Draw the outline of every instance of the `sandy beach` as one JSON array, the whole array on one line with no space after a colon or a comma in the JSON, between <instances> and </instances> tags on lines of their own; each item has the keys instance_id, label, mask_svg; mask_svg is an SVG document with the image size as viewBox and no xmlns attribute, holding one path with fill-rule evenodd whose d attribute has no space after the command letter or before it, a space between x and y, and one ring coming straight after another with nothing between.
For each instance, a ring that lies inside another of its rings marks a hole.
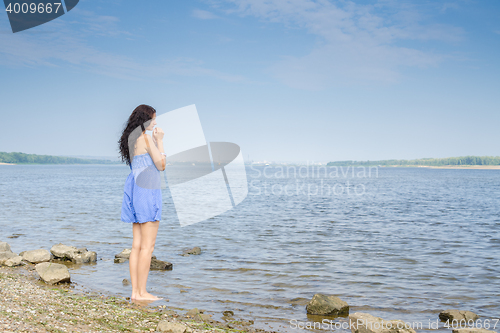
<instances>
[{"instance_id":1,"label":"sandy beach","mask_svg":"<svg viewBox=\"0 0 500 333\"><path fill-rule=\"evenodd\" d=\"M473 169L492 170L500 170L500 166L496 165L481 165L461 166L453 166L449 165L451 166L429 166L429 168L438 169Z\"/></svg>"},{"instance_id":2,"label":"sandy beach","mask_svg":"<svg viewBox=\"0 0 500 333\"><path fill-rule=\"evenodd\" d=\"M421 168L442 169L472 169L491 170L500 170L500 165L469 165L459 166L453 165L435 166L431 166L411 165L392 165L386 167L416 167Z\"/></svg>"},{"instance_id":3,"label":"sandy beach","mask_svg":"<svg viewBox=\"0 0 500 333\"><path fill-rule=\"evenodd\" d=\"M0 267L0 323L0 332L147 332L162 331L159 327L159 323L164 326L172 323L185 326L185 333L219 332L267 332L262 329L252 327L250 322L228 316L226 322L219 322L207 317L212 316L205 312L200 316L196 315L191 316L193 309L184 314L177 310L153 306L145 304L134 304L122 297L115 297L98 293L76 290L73 284L48 285L38 279L38 275L34 270L34 265L27 265L16 267Z\"/></svg>"},{"instance_id":4,"label":"sandy beach","mask_svg":"<svg viewBox=\"0 0 500 333\"><path fill-rule=\"evenodd\" d=\"M17 165L14 163L6 163L0 162L0 165Z\"/></svg>"}]
</instances>

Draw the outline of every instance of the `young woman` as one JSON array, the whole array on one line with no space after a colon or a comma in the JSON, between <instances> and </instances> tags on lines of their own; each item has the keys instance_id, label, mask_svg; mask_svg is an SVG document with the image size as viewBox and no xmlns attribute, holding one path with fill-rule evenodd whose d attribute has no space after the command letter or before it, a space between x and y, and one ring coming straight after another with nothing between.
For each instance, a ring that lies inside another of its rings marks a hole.
<instances>
[{"instance_id":1,"label":"young woman","mask_svg":"<svg viewBox=\"0 0 500 333\"><path fill-rule=\"evenodd\" d=\"M119 147L122 160L130 166L131 171L125 183L121 214L121 221L133 224L133 242L129 262L130 275L132 286L131 300L157 300L161 299L145 291L150 267L151 258L161 217L162 207L160 179L160 171L165 170L166 160L162 141L164 134L160 128L153 128L156 124L156 110L149 105L139 105L131 114L126 124L119 142ZM144 132L147 130L152 131L152 137Z\"/></svg>"}]
</instances>

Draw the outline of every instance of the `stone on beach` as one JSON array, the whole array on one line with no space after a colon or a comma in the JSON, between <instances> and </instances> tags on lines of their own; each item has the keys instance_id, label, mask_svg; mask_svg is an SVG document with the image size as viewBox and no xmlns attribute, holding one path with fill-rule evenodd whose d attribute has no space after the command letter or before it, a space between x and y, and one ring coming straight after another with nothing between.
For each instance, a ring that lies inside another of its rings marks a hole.
<instances>
[{"instance_id":1,"label":"stone on beach","mask_svg":"<svg viewBox=\"0 0 500 333\"><path fill-rule=\"evenodd\" d=\"M234 312L230 310L227 310L223 311L223 316L230 317L232 317L234 314Z\"/></svg>"},{"instance_id":2,"label":"stone on beach","mask_svg":"<svg viewBox=\"0 0 500 333\"><path fill-rule=\"evenodd\" d=\"M36 271L44 282L51 284L66 282L70 282L70 274L68 269L65 265L61 264L45 262L44 263L40 263L35 266Z\"/></svg>"},{"instance_id":3,"label":"stone on beach","mask_svg":"<svg viewBox=\"0 0 500 333\"><path fill-rule=\"evenodd\" d=\"M201 253L201 248L199 247L193 247L193 248L182 251L184 252L180 255L184 256L193 255L200 255Z\"/></svg>"},{"instance_id":4,"label":"stone on beach","mask_svg":"<svg viewBox=\"0 0 500 333\"><path fill-rule=\"evenodd\" d=\"M197 308L192 308L194 309L191 309L185 313L185 316L188 317L197 319L201 319L200 315L203 314L204 311Z\"/></svg>"},{"instance_id":5,"label":"stone on beach","mask_svg":"<svg viewBox=\"0 0 500 333\"><path fill-rule=\"evenodd\" d=\"M417 333L411 327L411 325L407 324L401 320L385 320L379 317L376 317L367 313L361 313L357 312L348 316L350 321L349 325L352 333Z\"/></svg>"},{"instance_id":6,"label":"stone on beach","mask_svg":"<svg viewBox=\"0 0 500 333\"><path fill-rule=\"evenodd\" d=\"M155 259L151 259L150 269L153 270L172 270L173 266L173 264L169 262L159 260Z\"/></svg>"},{"instance_id":7,"label":"stone on beach","mask_svg":"<svg viewBox=\"0 0 500 333\"><path fill-rule=\"evenodd\" d=\"M4 263L5 266L13 267L14 266L18 266L22 264L22 257L20 256L15 256L11 258L6 260Z\"/></svg>"},{"instance_id":8,"label":"stone on beach","mask_svg":"<svg viewBox=\"0 0 500 333\"><path fill-rule=\"evenodd\" d=\"M96 262L97 260L97 253L93 251L89 251L85 252L81 255L84 263Z\"/></svg>"},{"instance_id":9,"label":"stone on beach","mask_svg":"<svg viewBox=\"0 0 500 333\"><path fill-rule=\"evenodd\" d=\"M15 263L19 260L17 259L12 259L14 258L18 256L18 255L12 252L10 246L7 242L0 242L0 265L14 266L18 266ZM5 263L8 261L8 264Z\"/></svg>"},{"instance_id":10,"label":"stone on beach","mask_svg":"<svg viewBox=\"0 0 500 333\"><path fill-rule=\"evenodd\" d=\"M185 316L189 318L193 318L196 321L207 321L212 322L212 316L208 314L204 314L203 312L205 312L203 310L199 310L196 308L194 308L186 312Z\"/></svg>"},{"instance_id":11,"label":"stone on beach","mask_svg":"<svg viewBox=\"0 0 500 333\"><path fill-rule=\"evenodd\" d=\"M51 253L48 250L44 249L40 249L38 250L23 251L22 254L22 259L31 263L38 264L36 263L46 262L50 261L51 257Z\"/></svg>"},{"instance_id":12,"label":"stone on beach","mask_svg":"<svg viewBox=\"0 0 500 333\"><path fill-rule=\"evenodd\" d=\"M443 321L445 321L449 320L452 325L451 321L455 321L454 320L458 322L463 321L467 322L470 320L475 321L480 318L479 317L478 315L470 311L454 309L451 309L443 311L439 314L439 319Z\"/></svg>"},{"instance_id":13,"label":"stone on beach","mask_svg":"<svg viewBox=\"0 0 500 333\"><path fill-rule=\"evenodd\" d=\"M172 270L173 266L173 264L169 262L165 261L158 260L155 255L152 255L151 259L150 268L152 270ZM131 252L131 249L127 248L128 249L125 249L121 252L115 255L114 262L115 263L123 263L128 260L129 260Z\"/></svg>"},{"instance_id":14,"label":"stone on beach","mask_svg":"<svg viewBox=\"0 0 500 333\"><path fill-rule=\"evenodd\" d=\"M315 294L311 300L306 306L306 310L308 314L319 315L333 315L338 316L347 315L349 312L349 306L346 302L335 296L329 296L322 294Z\"/></svg>"},{"instance_id":15,"label":"stone on beach","mask_svg":"<svg viewBox=\"0 0 500 333\"><path fill-rule=\"evenodd\" d=\"M5 242L0 242L0 252L12 252L9 244Z\"/></svg>"},{"instance_id":16,"label":"stone on beach","mask_svg":"<svg viewBox=\"0 0 500 333\"><path fill-rule=\"evenodd\" d=\"M129 259L131 253L131 249L124 249L123 251L118 254L115 255L115 258Z\"/></svg>"},{"instance_id":17,"label":"stone on beach","mask_svg":"<svg viewBox=\"0 0 500 333\"><path fill-rule=\"evenodd\" d=\"M116 258L117 259L123 259L127 260L131 257L130 256L132 249L127 248L123 250L121 250L123 251L115 255L115 262L117 262ZM154 255L152 255L151 259L156 259L156 256ZM124 261L119 261L122 262Z\"/></svg>"},{"instance_id":18,"label":"stone on beach","mask_svg":"<svg viewBox=\"0 0 500 333\"><path fill-rule=\"evenodd\" d=\"M16 254L9 251L10 252L4 251L6 252L0 252L0 265L4 265L6 261L17 256Z\"/></svg>"},{"instance_id":19,"label":"stone on beach","mask_svg":"<svg viewBox=\"0 0 500 333\"><path fill-rule=\"evenodd\" d=\"M187 332L188 333L192 331L192 329L188 328L185 324L173 322L168 322L170 321L163 320L158 323L157 330L161 332L176 333L183 333Z\"/></svg>"},{"instance_id":20,"label":"stone on beach","mask_svg":"<svg viewBox=\"0 0 500 333\"><path fill-rule=\"evenodd\" d=\"M60 243L53 246L50 251L56 259L72 261L73 263L78 264L89 263L97 261L97 252L89 251L85 248L81 248L79 249L73 246L68 246Z\"/></svg>"}]
</instances>

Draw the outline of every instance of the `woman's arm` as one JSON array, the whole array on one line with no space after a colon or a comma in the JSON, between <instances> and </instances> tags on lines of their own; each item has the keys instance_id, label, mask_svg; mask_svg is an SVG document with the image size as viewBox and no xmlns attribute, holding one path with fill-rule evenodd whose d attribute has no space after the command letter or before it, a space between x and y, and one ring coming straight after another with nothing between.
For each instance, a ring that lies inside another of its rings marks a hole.
<instances>
[{"instance_id":1,"label":"woman's arm","mask_svg":"<svg viewBox=\"0 0 500 333\"><path fill-rule=\"evenodd\" d=\"M156 128L153 134L156 144L153 140L150 135L144 134L146 142L147 147L147 151L150 155L156 167L160 171L164 171L166 166L166 156L161 154L164 153L163 143L162 138L163 140L163 130Z\"/></svg>"}]
</instances>

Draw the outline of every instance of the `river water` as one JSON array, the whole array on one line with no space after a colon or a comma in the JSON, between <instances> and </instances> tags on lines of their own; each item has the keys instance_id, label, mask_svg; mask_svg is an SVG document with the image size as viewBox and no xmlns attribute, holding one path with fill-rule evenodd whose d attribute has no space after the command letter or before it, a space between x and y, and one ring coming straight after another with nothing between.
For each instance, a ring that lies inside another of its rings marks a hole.
<instances>
[{"instance_id":1,"label":"river water","mask_svg":"<svg viewBox=\"0 0 500 333\"><path fill-rule=\"evenodd\" d=\"M494 324L500 313L500 170L451 170L420 168L356 168L282 167L246 166L249 194L242 203L221 215L186 227L180 227L168 189L163 190L164 202L163 213L154 253L159 258L173 263L173 271L151 271L148 282L149 291L169 300L152 303L182 309L198 308L219 313L232 309L237 317L255 320L257 327L293 332L296 327L324 319L306 315L305 304L317 293L339 296L351 306L350 312L365 312L387 319L401 319L428 330L441 310L455 308L473 311ZM131 170L125 165L0 165L0 241L8 241L14 252L42 248L49 249L56 243L85 247L98 253L98 264L70 267L73 282L100 291L130 297L130 286L122 286L122 279L129 278L128 263L113 264L113 255L130 246L132 241L131 225L119 221L124 181ZM202 249L202 255L180 256L183 250L196 246ZM345 323L347 318L330 318L332 322ZM449 331L440 322L438 331ZM322 327L331 332L332 325ZM335 331L348 332L344 327ZM19 238L7 238L18 233Z\"/></svg>"}]
</instances>

